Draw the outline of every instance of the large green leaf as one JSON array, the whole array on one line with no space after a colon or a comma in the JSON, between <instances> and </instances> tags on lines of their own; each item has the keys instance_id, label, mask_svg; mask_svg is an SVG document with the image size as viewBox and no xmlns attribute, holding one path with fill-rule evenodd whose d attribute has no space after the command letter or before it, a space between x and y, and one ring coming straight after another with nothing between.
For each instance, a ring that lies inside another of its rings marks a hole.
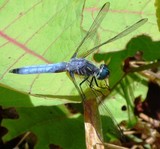
<instances>
[{"instance_id":1,"label":"large green leaf","mask_svg":"<svg viewBox=\"0 0 160 149\"><path fill-rule=\"evenodd\" d=\"M1 61L3 62L1 66L1 83L7 86L15 89L19 91L24 93L50 95L54 95L55 98L61 98L65 99L69 95L73 94L73 86L70 80L66 78L66 73L57 74L27 75L14 75L7 72L12 68L19 67L27 65L39 64L62 61L68 61L72 54L79 38L75 38L76 35L80 36L80 31L79 25L83 2L71 1L66 1L59 3L59 1L35 1L25 2L15 1L7 3L1 12L1 20L4 24L1 24ZM76 94L78 92L74 91Z\"/></svg>"},{"instance_id":2,"label":"large green leaf","mask_svg":"<svg viewBox=\"0 0 160 149\"><path fill-rule=\"evenodd\" d=\"M2 7L1 12L1 26L0 24L1 32L1 65L1 84L2 84L15 89L23 93L38 94L44 95L46 100L47 95L52 95L51 97L57 98L62 100L71 95L77 95L75 96L79 101L78 94L70 80L66 78L66 73L52 74L30 75L17 75L8 73L9 70L13 68L29 65L41 64L49 62L56 63L54 62L68 61L75 50L83 35L80 26L80 21L83 29L87 30L93 21L99 9L104 4L104 0L99 2L87 1L83 13L82 10L83 1L66 1L59 3L59 1L47 1L38 1L26 2L14 1L6 3L1 3L6 7ZM104 41L122 30L127 26L132 24L141 18L148 17L148 13L154 12L153 7L149 6L143 1L140 3L131 2L127 1L123 1L124 5L121 2L111 1L111 7L107 16L102 23L100 30L100 41ZM130 38L134 35L146 32L149 34L154 34L154 39L158 39L156 26L153 25L149 22L154 21L155 17L151 15L147 24L128 36L113 43L101 48L102 51L108 51L118 50L125 47L125 45ZM81 14L84 14L83 19L81 18ZM34 97L30 96L31 100ZM147 29L154 28L151 30ZM70 102L74 99L72 98Z\"/></svg>"},{"instance_id":3,"label":"large green leaf","mask_svg":"<svg viewBox=\"0 0 160 149\"><path fill-rule=\"evenodd\" d=\"M17 121L15 120L5 120L4 125L7 126L9 132L5 139L8 140L12 139L12 138L18 136L16 135L22 134L28 131L32 132L36 135L37 141L36 148L41 149L45 149L49 148L49 144L54 144L66 149L78 149L85 148L84 133L83 119L79 115L73 116L66 116L68 112L64 111L64 106L58 107L45 107L41 106L43 107L25 108L17 108L17 112L20 113L20 117Z\"/></svg>"}]
</instances>

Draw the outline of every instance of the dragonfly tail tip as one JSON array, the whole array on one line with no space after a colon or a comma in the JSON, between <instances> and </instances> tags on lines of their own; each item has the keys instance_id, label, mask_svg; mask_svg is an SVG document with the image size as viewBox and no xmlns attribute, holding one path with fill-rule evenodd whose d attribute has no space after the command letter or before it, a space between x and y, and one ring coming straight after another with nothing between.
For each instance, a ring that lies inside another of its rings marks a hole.
<instances>
[{"instance_id":1,"label":"dragonfly tail tip","mask_svg":"<svg viewBox=\"0 0 160 149\"><path fill-rule=\"evenodd\" d=\"M9 70L9 73L18 73L19 71L19 69L13 69Z\"/></svg>"}]
</instances>

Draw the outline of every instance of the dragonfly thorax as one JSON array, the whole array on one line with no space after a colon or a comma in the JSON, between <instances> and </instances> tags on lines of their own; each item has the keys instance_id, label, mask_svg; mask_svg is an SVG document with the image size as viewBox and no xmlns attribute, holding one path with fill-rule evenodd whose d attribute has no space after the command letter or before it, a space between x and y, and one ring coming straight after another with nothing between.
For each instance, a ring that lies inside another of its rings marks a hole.
<instances>
[{"instance_id":1,"label":"dragonfly thorax","mask_svg":"<svg viewBox=\"0 0 160 149\"><path fill-rule=\"evenodd\" d=\"M102 80L108 77L109 75L109 70L107 66L108 65L102 64L100 66L100 68L99 68L91 62L83 58L72 58L68 64L67 65L67 71L72 72L76 74L85 76L89 77L91 76L95 76L97 79Z\"/></svg>"},{"instance_id":2,"label":"dragonfly thorax","mask_svg":"<svg viewBox=\"0 0 160 149\"><path fill-rule=\"evenodd\" d=\"M102 80L108 77L110 73L110 72L106 64L101 64L100 67L99 71L96 75L96 78L100 80Z\"/></svg>"},{"instance_id":3,"label":"dragonfly thorax","mask_svg":"<svg viewBox=\"0 0 160 149\"><path fill-rule=\"evenodd\" d=\"M72 58L68 64L67 67L67 71L72 72L76 74L84 76L89 76L87 77L92 76L97 76L97 75L100 71L100 69L95 65L91 62L83 58Z\"/></svg>"}]
</instances>

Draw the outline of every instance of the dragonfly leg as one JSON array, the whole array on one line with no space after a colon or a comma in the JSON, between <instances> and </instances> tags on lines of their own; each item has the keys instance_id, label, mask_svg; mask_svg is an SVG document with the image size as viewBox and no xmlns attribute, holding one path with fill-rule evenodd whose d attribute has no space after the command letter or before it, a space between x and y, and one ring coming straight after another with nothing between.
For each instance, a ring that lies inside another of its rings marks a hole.
<instances>
[{"instance_id":1,"label":"dragonfly leg","mask_svg":"<svg viewBox=\"0 0 160 149\"><path fill-rule=\"evenodd\" d=\"M95 82L96 86L102 89L110 89L107 83L106 82L106 86L105 87L99 86L97 80L95 76L93 76L90 83L90 87L92 87L93 81Z\"/></svg>"},{"instance_id":2,"label":"dragonfly leg","mask_svg":"<svg viewBox=\"0 0 160 149\"><path fill-rule=\"evenodd\" d=\"M69 72L69 74L73 83L74 84L82 99L82 100L86 100L84 99L86 98L84 93L83 92L81 88L79 88L77 84L75 79L74 74L73 72Z\"/></svg>"},{"instance_id":3,"label":"dragonfly leg","mask_svg":"<svg viewBox=\"0 0 160 149\"><path fill-rule=\"evenodd\" d=\"M93 85L93 81L94 81L97 87L101 89L106 89L110 90L109 86L108 86L106 82L106 87L99 86L97 80L95 76L93 76L91 80L92 81L87 80L89 83L90 88L98 92L103 96L105 96L105 94L104 94L99 90L94 88Z\"/></svg>"},{"instance_id":4,"label":"dragonfly leg","mask_svg":"<svg viewBox=\"0 0 160 149\"><path fill-rule=\"evenodd\" d=\"M89 85L92 89L93 85L92 87L93 80L95 80L96 86L99 87L95 77L93 76L90 82L90 85Z\"/></svg>"},{"instance_id":5,"label":"dragonfly leg","mask_svg":"<svg viewBox=\"0 0 160 149\"><path fill-rule=\"evenodd\" d=\"M82 85L86 80L87 82L89 77L86 77L79 85L80 89L83 95L84 94L85 95L81 86L82 86Z\"/></svg>"},{"instance_id":6,"label":"dragonfly leg","mask_svg":"<svg viewBox=\"0 0 160 149\"><path fill-rule=\"evenodd\" d=\"M105 95L100 91L94 88L93 85L93 81L95 81L96 86L100 88L98 85L98 84L95 77L92 77L91 81L87 80L89 83L90 88L95 91L100 92L98 93L102 94L103 97Z\"/></svg>"}]
</instances>

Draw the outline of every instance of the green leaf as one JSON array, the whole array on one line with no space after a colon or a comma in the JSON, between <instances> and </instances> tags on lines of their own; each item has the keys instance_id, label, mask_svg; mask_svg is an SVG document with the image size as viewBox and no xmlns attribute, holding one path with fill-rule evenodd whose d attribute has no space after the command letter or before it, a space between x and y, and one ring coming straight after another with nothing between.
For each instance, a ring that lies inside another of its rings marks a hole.
<instances>
[{"instance_id":1,"label":"green leaf","mask_svg":"<svg viewBox=\"0 0 160 149\"><path fill-rule=\"evenodd\" d=\"M72 55L79 39L81 38L80 33L80 17L82 10L83 1L78 2L73 0L74 1L66 1L59 3L59 1L36 1L28 2L24 3L19 1L10 2L6 3L5 8L2 9L0 18L3 23L0 25L1 30L0 35L1 45L1 60L3 63L0 70L1 79L1 83L18 91L27 94L35 94L46 95L42 97L46 99L49 94L54 96L49 98L58 98L66 99L66 97L72 94L77 96L78 94L70 80L66 78L66 73L53 74L31 75L19 75L8 73L9 70L13 68L29 65L48 63L52 62L53 63L64 61L68 61ZM75 38L75 36L79 36L79 38ZM33 99L35 97L29 96Z\"/></svg>"},{"instance_id":2,"label":"green leaf","mask_svg":"<svg viewBox=\"0 0 160 149\"><path fill-rule=\"evenodd\" d=\"M18 120L5 120L3 121L3 125L8 128L9 133L5 136L4 140L9 140L17 136L17 135L25 133L27 131L29 131L35 134L37 138L37 142L35 148L42 149L46 148L45 149L49 148L49 144L54 144L66 149L80 149L85 148L84 136L84 130L83 119L79 115L72 117L74 116L69 116L66 111L65 107L61 106L57 107L56 106L50 107L46 107L40 106L42 107L26 108L17 108L17 112L20 113L19 118Z\"/></svg>"},{"instance_id":3,"label":"green leaf","mask_svg":"<svg viewBox=\"0 0 160 149\"><path fill-rule=\"evenodd\" d=\"M1 79L1 84L19 91L18 92L43 95L42 98L50 98L65 99L71 95L75 95L75 99L70 99L70 102L79 101L80 99L78 94L74 86L70 80L66 78L66 73L52 74L30 75L17 75L8 73L9 69L30 65L41 64L50 62L54 63L64 61L68 61L73 54L78 44L84 35L83 29L88 30L88 29L100 8L104 4L104 0L99 2L87 1L83 11L82 12L83 1L64 1L62 4L57 1L47 1L35 1L22 3L18 1L5 3L7 4L2 9L0 18L2 22L0 26L1 30L1 59L2 63L0 71ZM106 40L122 30L127 26L132 24L138 20L147 16L147 12L153 12L154 10L147 5L144 10L140 10L145 6L145 2L133 3L126 0L123 6L121 2L111 1L111 7L99 30L100 35L99 37L102 42ZM124 48L128 40L134 35L146 32L149 34L154 34L154 38L157 39L156 33L157 31L154 25L147 23L145 25L133 33L122 39L101 48L102 51L108 51L119 50L123 47ZM153 28L152 32L147 29L149 28ZM79 27L82 20L82 28ZM153 17L148 20L156 19ZM80 17L83 12L83 18ZM30 98L34 98L31 95Z\"/></svg>"}]
</instances>

